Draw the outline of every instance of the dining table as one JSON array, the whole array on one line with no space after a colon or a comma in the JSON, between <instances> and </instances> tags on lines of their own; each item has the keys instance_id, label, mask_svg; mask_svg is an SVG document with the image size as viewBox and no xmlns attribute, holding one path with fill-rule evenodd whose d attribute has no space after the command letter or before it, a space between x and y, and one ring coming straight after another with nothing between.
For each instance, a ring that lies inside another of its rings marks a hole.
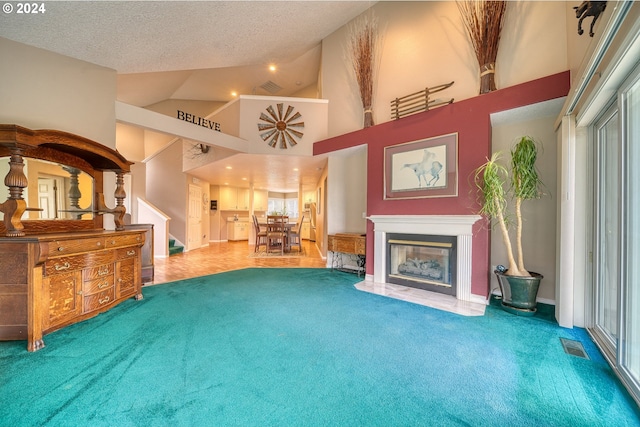
<instances>
[{"instance_id":1,"label":"dining table","mask_svg":"<svg viewBox=\"0 0 640 427\"><path fill-rule=\"evenodd\" d=\"M285 246L283 249L284 252L290 252L291 250L289 235L291 231L297 224L297 222L286 222L285 221L284 226L287 236L285 244ZM269 223L264 220L258 222L260 229L266 229Z\"/></svg>"}]
</instances>

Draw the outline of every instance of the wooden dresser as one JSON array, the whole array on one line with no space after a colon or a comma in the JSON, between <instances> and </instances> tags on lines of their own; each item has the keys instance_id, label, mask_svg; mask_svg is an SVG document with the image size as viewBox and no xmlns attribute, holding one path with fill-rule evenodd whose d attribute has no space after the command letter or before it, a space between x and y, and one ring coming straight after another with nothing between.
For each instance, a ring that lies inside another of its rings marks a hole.
<instances>
[{"instance_id":1,"label":"wooden dresser","mask_svg":"<svg viewBox=\"0 0 640 427\"><path fill-rule=\"evenodd\" d=\"M4 182L8 190L7 200L0 204L2 219L0 226L0 340L26 340L29 352L44 348L43 335L94 316L111 308L128 298L142 299L142 250L148 230L134 227L125 229L124 220L126 210L123 203L125 196L123 175L129 172L131 163L114 150L91 140L65 132L53 130L31 130L15 125L0 125L0 170L7 170ZM116 207L106 207L103 192L104 172L115 173L115 193ZM115 231L104 231L103 214L114 214ZM48 186L55 190L49 193L44 192Z\"/></svg>"},{"instance_id":2,"label":"wooden dresser","mask_svg":"<svg viewBox=\"0 0 640 427\"><path fill-rule=\"evenodd\" d=\"M43 335L63 327L94 316L109 309L128 298L142 299L140 249L144 242L145 232L140 230L117 232L83 232L0 239L0 269L3 273L0 277L0 340L27 340L27 350L34 351L44 347Z\"/></svg>"}]
</instances>

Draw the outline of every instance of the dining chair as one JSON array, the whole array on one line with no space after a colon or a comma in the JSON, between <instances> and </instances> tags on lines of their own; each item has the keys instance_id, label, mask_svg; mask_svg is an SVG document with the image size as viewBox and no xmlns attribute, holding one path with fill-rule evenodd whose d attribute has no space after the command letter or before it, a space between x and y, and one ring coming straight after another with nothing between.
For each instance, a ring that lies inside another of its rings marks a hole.
<instances>
[{"instance_id":1,"label":"dining chair","mask_svg":"<svg viewBox=\"0 0 640 427\"><path fill-rule=\"evenodd\" d=\"M291 247L296 246L298 247L298 251L302 253L302 246L301 241L302 243L301 232L302 226L304 219L304 214L295 229L291 230L288 234L288 243Z\"/></svg>"},{"instance_id":2,"label":"dining chair","mask_svg":"<svg viewBox=\"0 0 640 427\"><path fill-rule=\"evenodd\" d=\"M288 217L277 215L269 215L267 218L267 251L270 252L274 249L279 250L283 255L286 242L286 221L288 221Z\"/></svg>"},{"instance_id":3,"label":"dining chair","mask_svg":"<svg viewBox=\"0 0 640 427\"><path fill-rule=\"evenodd\" d=\"M265 246L265 250L267 246L267 231L261 229L259 222L256 215L252 215L253 219L255 234L256 238L255 241L255 245L254 252L258 252L260 246Z\"/></svg>"}]
</instances>

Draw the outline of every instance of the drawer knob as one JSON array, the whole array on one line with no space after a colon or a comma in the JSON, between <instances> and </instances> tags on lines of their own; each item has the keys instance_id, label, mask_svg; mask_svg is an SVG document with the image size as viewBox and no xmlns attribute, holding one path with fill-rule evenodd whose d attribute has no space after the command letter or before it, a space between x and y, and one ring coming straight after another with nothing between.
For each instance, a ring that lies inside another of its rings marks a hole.
<instances>
[{"instance_id":1,"label":"drawer knob","mask_svg":"<svg viewBox=\"0 0 640 427\"><path fill-rule=\"evenodd\" d=\"M56 271L60 271L69 269L72 266L67 262L66 261L63 265L55 264L54 268L55 268Z\"/></svg>"},{"instance_id":2,"label":"drawer knob","mask_svg":"<svg viewBox=\"0 0 640 427\"><path fill-rule=\"evenodd\" d=\"M97 246L101 246L101 242L97 242Z\"/></svg>"},{"instance_id":3,"label":"drawer knob","mask_svg":"<svg viewBox=\"0 0 640 427\"><path fill-rule=\"evenodd\" d=\"M65 248L61 246L60 245L57 249L57 251L58 251L60 252L65 250Z\"/></svg>"},{"instance_id":4,"label":"drawer knob","mask_svg":"<svg viewBox=\"0 0 640 427\"><path fill-rule=\"evenodd\" d=\"M111 242L112 245L115 245L116 243L115 239L114 241L113 239Z\"/></svg>"}]
</instances>

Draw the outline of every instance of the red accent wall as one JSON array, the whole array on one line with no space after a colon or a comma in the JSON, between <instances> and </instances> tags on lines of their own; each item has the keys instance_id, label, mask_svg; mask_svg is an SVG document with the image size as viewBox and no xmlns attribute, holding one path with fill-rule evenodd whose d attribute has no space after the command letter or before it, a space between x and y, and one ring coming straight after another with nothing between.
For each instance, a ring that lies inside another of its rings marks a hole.
<instances>
[{"instance_id":1,"label":"red accent wall","mask_svg":"<svg viewBox=\"0 0 640 427\"><path fill-rule=\"evenodd\" d=\"M570 86L570 72L566 71L561 73L489 93L400 119L317 142L313 146L314 155L324 154L347 148L366 144L368 149L367 168L367 215L470 215L479 212L471 174L491 153L491 133L490 114L567 96ZM458 133L458 197L394 200L384 200L383 176L384 166L384 147L451 133ZM490 232L486 221L480 221L474 225L473 245L472 294L486 296L489 292L490 258ZM367 259L373 259L373 223L367 222ZM373 274L373 263L367 263L367 274Z\"/></svg>"}]
</instances>

